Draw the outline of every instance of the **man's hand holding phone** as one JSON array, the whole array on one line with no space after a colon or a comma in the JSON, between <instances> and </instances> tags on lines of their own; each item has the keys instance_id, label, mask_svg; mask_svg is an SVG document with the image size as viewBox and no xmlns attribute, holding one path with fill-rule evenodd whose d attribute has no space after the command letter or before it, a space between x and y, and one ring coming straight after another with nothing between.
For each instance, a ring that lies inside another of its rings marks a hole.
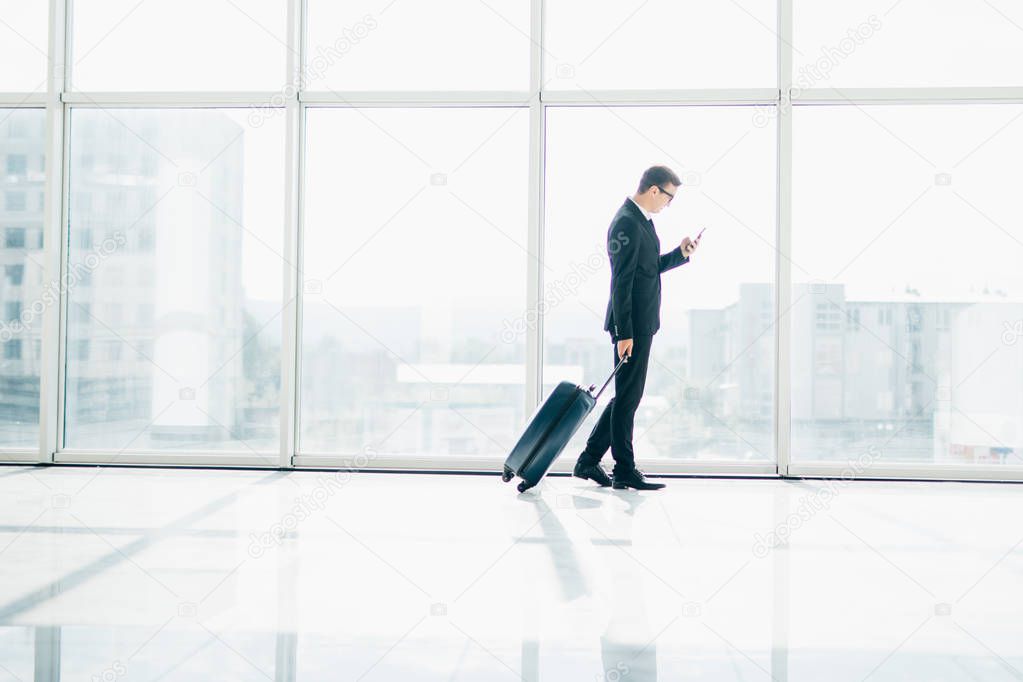
<instances>
[{"instance_id":1,"label":"man's hand holding phone","mask_svg":"<svg viewBox=\"0 0 1023 682\"><path fill-rule=\"evenodd\" d=\"M683 256L689 257L695 251L698 246L703 233L706 228L702 228L694 241L687 237L683 238L680 246Z\"/></svg>"}]
</instances>

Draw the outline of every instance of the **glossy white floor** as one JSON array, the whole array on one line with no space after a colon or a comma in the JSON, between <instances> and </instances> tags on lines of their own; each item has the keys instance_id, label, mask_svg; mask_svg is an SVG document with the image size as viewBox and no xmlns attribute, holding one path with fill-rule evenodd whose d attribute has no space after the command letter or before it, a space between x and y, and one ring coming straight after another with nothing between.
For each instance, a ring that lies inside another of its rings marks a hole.
<instances>
[{"instance_id":1,"label":"glossy white floor","mask_svg":"<svg viewBox=\"0 0 1023 682\"><path fill-rule=\"evenodd\" d=\"M53 467L0 467L0 680L622 680L1013 680L1023 676L1023 487L1011 484L746 480L679 478L657 493L617 492L561 476L521 496L495 476Z\"/></svg>"}]
</instances>

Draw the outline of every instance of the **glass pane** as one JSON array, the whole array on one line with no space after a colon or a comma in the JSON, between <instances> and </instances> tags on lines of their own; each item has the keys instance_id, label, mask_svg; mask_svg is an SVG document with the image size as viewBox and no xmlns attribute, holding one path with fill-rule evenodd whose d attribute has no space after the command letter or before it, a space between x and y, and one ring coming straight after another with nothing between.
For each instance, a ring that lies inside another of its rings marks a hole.
<instances>
[{"instance_id":1,"label":"glass pane","mask_svg":"<svg viewBox=\"0 0 1023 682\"><path fill-rule=\"evenodd\" d=\"M248 0L241 4L226 0L76 0L73 18L73 87L77 90L272 90L281 88L285 81L286 51L286 2L282 0Z\"/></svg>"},{"instance_id":2,"label":"glass pane","mask_svg":"<svg viewBox=\"0 0 1023 682\"><path fill-rule=\"evenodd\" d=\"M776 87L776 33L777 15L776 2L764 0L736 0L710 3L693 0L638 0L616 1L557 0L546 4L545 87L552 89L598 88L609 89L663 89L737 87Z\"/></svg>"},{"instance_id":3,"label":"glass pane","mask_svg":"<svg viewBox=\"0 0 1023 682\"><path fill-rule=\"evenodd\" d=\"M48 39L47 33L48 3L40 1L26 2L22 0L0 0L0 63L6 66L0 70L0 91L45 92ZM17 68L9 67L17 64Z\"/></svg>"},{"instance_id":4,"label":"glass pane","mask_svg":"<svg viewBox=\"0 0 1023 682\"><path fill-rule=\"evenodd\" d=\"M544 396L562 379L583 384L601 383L613 369L613 346L603 324L609 296L610 270L606 243L608 227L616 211L634 191L647 166L666 163L683 179L677 200L654 218L663 254L678 246L684 236L694 237L701 227L708 228L692 261L662 274L661 328L654 337L644 396L636 414L634 445L638 459L725 459L773 463L773 300L775 224L775 130L753 123L753 111L746 107L622 107L618 108L550 108L548 115L544 296L548 310L544 324ZM577 456L613 389L613 384L568 447L568 456Z\"/></svg>"},{"instance_id":5,"label":"glass pane","mask_svg":"<svg viewBox=\"0 0 1023 682\"><path fill-rule=\"evenodd\" d=\"M66 447L142 450L215 449L267 452L277 451L282 283L284 115L267 119L256 129L246 127L246 110L74 109L71 124L70 285L68 309Z\"/></svg>"},{"instance_id":6,"label":"glass pane","mask_svg":"<svg viewBox=\"0 0 1023 682\"><path fill-rule=\"evenodd\" d=\"M358 454L363 452L506 456L524 422L525 335L511 331L524 316L527 258L528 110L518 108L313 109L308 112L304 252L304 285L301 404L301 451Z\"/></svg>"},{"instance_id":7,"label":"glass pane","mask_svg":"<svg viewBox=\"0 0 1023 682\"><path fill-rule=\"evenodd\" d=\"M35 638L36 628L28 626L14 625L2 625L0 629L0 653L3 661L0 668L0 672L13 680L28 680L33 679L34 671L35 647Z\"/></svg>"},{"instance_id":8,"label":"glass pane","mask_svg":"<svg viewBox=\"0 0 1023 682\"><path fill-rule=\"evenodd\" d=\"M864 461L1023 464L1023 232L1023 208L1018 200L1023 171L1018 161L1023 142L1023 125L1006 125L1023 114L1020 105L916 106L795 107L793 224L792 393L793 454L797 459L845 461L865 456Z\"/></svg>"},{"instance_id":9,"label":"glass pane","mask_svg":"<svg viewBox=\"0 0 1023 682\"><path fill-rule=\"evenodd\" d=\"M45 127L45 111L41 109L0 109L0 241L0 315L0 444L11 447L37 447L39 437L39 393L43 312L55 287L44 286L43 221Z\"/></svg>"},{"instance_id":10,"label":"glass pane","mask_svg":"<svg viewBox=\"0 0 1023 682\"><path fill-rule=\"evenodd\" d=\"M441 2L395 2L391 0L356 0L342 3L323 0L309 0L308 5L305 83L308 90L433 90L526 90L529 86L529 2L486 3L475 0L445 0Z\"/></svg>"},{"instance_id":11,"label":"glass pane","mask_svg":"<svg viewBox=\"0 0 1023 682\"><path fill-rule=\"evenodd\" d=\"M195 625L189 624L179 627L169 626L105 624L65 625L54 628L60 637L55 646L47 652L45 644L52 640L38 639L35 654L40 662L59 661L59 668L50 675L37 674L34 679L98 681L133 680L218 679L242 682L255 682L288 678L288 658L280 655L288 651L280 645L288 641L286 635L247 628L223 628L214 638L202 623ZM152 550L142 561L187 553L202 556L206 562L224 551L216 541L208 541L208 545L175 546L176 554L164 543L160 550ZM142 590L129 582L131 577L120 575L105 575L106 582L114 582L138 595ZM177 611L196 607L196 603L182 602ZM150 576L136 568L145 580L154 580ZM180 616L174 620L183 621L194 616ZM116 563L121 557L116 555L109 563ZM177 589L178 583L168 580Z\"/></svg>"},{"instance_id":12,"label":"glass pane","mask_svg":"<svg viewBox=\"0 0 1023 682\"><path fill-rule=\"evenodd\" d=\"M794 84L799 88L827 87L1017 86L1023 85L1023 4L1010 0L870 0L852 3L834 0L795 0L793 13L794 47Z\"/></svg>"}]
</instances>

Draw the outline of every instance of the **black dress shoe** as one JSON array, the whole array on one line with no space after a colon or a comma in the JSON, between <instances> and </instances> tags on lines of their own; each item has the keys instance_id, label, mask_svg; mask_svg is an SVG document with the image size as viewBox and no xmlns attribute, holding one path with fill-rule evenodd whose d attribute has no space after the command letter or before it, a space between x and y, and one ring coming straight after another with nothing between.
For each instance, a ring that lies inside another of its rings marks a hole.
<instances>
[{"instance_id":1,"label":"black dress shoe","mask_svg":"<svg viewBox=\"0 0 1023 682\"><path fill-rule=\"evenodd\" d=\"M612 480L603 468L598 464L585 464L577 461L573 474L575 477L592 480L604 487L612 486Z\"/></svg>"},{"instance_id":2,"label":"black dress shoe","mask_svg":"<svg viewBox=\"0 0 1023 682\"><path fill-rule=\"evenodd\" d=\"M656 490L664 488L666 484L660 483L654 483L647 480L641 471L635 469L625 474L616 474L613 478L613 489L622 489L633 488L637 490Z\"/></svg>"}]
</instances>

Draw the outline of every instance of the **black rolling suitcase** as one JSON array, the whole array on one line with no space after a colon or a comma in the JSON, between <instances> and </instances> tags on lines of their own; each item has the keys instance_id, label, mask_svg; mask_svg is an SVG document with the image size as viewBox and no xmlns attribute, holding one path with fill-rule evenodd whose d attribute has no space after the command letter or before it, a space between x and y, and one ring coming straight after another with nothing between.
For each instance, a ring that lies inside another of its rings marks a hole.
<instances>
[{"instance_id":1,"label":"black rolling suitcase","mask_svg":"<svg viewBox=\"0 0 1023 682\"><path fill-rule=\"evenodd\" d=\"M585 387L562 380L532 415L523 434L512 450L506 460L502 477L505 483L517 475L522 479L517 488L521 493L536 485L540 481L594 407L598 399L622 365L628 360L628 356L624 356L598 391L594 394L595 384Z\"/></svg>"}]
</instances>

